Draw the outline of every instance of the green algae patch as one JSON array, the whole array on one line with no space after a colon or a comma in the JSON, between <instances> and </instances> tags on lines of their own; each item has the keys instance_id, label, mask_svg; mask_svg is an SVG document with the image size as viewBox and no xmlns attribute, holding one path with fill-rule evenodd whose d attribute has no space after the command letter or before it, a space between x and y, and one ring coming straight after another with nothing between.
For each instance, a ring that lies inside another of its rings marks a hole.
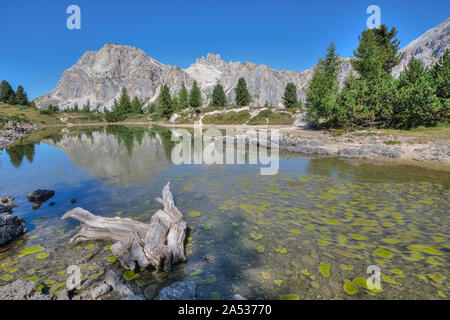
<instances>
[{"instance_id":1,"label":"green algae patch","mask_svg":"<svg viewBox=\"0 0 450 320\"><path fill-rule=\"evenodd\" d=\"M384 258L389 258L393 256L394 255L390 252L382 248L379 248L374 251L375 254Z\"/></svg>"},{"instance_id":2,"label":"green algae patch","mask_svg":"<svg viewBox=\"0 0 450 320\"><path fill-rule=\"evenodd\" d=\"M269 273L265 272L261 272L261 276L266 280L270 279L271 277L271 275Z\"/></svg>"},{"instance_id":3,"label":"green algae patch","mask_svg":"<svg viewBox=\"0 0 450 320\"><path fill-rule=\"evenodd\" d=\"M10 275L2 275L4 276L0 276L0 280L6 281L10 281L13 277Z\"/></svg>"},{"instance_id":4,"label":"green algae patch","mask_svg":"<svg viewBox=\"0 0 450 320\"><path fill-rule=\"evenodd\" d=\"M52 294L55 293L57 290L66 284L65 282L61 282L51 287L49 291L51 295Z\"/></svg>"},{"instance_id":5,"label":"green algae patch","mask_svg":"<svg viewBox=\"0 0 450 320\"><path fill-rule=\"evenodd\" d=\"M280 300L300 300L300 299L299 295L295 294L285 294L280 296Z\"/></svg>"},{"instance_id":6,"label":"green algae patch","mask_svg":"<svg viewBox=\"0 0 450 320\"><path fill-rule=\"evenodd\" d=\"M366 236L358 234L352 234L351 237L356 240L368 240L368 238Z\"/></svg>"},{"instance_id":7,"label":"green algae patch","mask_svg":"<svg viewBox=\"0 0 450 320\"><path fill-rule=\"evenodd\" d=\"M262 253L264 253L265 249L262 245L258 245L256 248L257 252Z\"/></svg>"},{"instance_id":8,"label":"green algae patch","mask_svg":"<svg viewBox=\"0 0 450 320\"><path fill-rule=\"evenodd\" d=\"M139 275L139 273L135 273L134 271L128 270L124 273L124 279L130 281L128 280L132 280L138 277Z\"/></svg>"},{"instance_id":9,"label":"green algae patch","mask_svg":"<svg viewBox=\"0 0 450 320\"><path fill-rule=\"evenodd\" d=\"M37 255L37 258L40 259L44 259L50 256L48 255L50 254L45 253L41 253Z\"/></svg>"},{"instance_id":10,"label":"green algae patch","mask_svg":"<svg viewBox=\"0 0 450 320\"><path fill-rule=\"evenodd\" d=\"M117 261L116 257L112 256L110 258L109 256L106 260L111 263L113 263Z\"/></svg>"},{"instance_id":11,"label":"green algae patch","mask_svg":"<svg viewBox=\"0 0 450 320\"><path fill-rule=\"evenodd\" d=\"M381 241L385 243L392 244L396 244L402 242L398 239L392 238L382 238Z\"/></svg>"},{"instance_id":12,"label":"green algae patch","mask_svg":"<svg viewBox=\"0 0 450 320\"><path fill-rule=\"evenodd\" d=\"M356 294L358 292L358 288L357 287L354 283L347 279L344 279L344 287L343 285L344 290L347 294L352 295Z\"/></svg>"},{"instance_id":13,"label":"green algae patch","mask_svg":"<svg viewBox=\"0 0 450 320\"><path fill-rule=\"evenodd\" d=\"M283 281L284 280L274 280L274 282L276 285L280 285Z\"/></svg>"},{"instance_id":14,"label":"green algae patch","mask_svg":"<svg viewBox=\"0 0 450 320\"><path fill-rule=\"evenodd\" d=\"M287 253L287 249L282 247L281 247L279 248L278 248L275 250L276 252L281 254L285 254Z\"/></svg>"},{"instance_id":15,"label":"green algae patch","mask_svg":"<svg viewBox=\"0 0 450 320\"><path fill-rule=\"evenodd\" d=\"M23 280L31 282L39 282L40 280L40 278L38 277L27 277L23 279Z\"/></svg>"},{"instance_id":16,"label":"green algae patch","mask_svg":"<svg viewBox=\"0 0 450 320\"><path fill-rule=\"evenodd\" d=\"M441 255L441 253L439 250L423 245L418 244L415 244L408 246L408 250L414 251L418 251L430 254L437 255Z\"/></svg>"},{"instance_id":17,"label":"green algae patch","mask_svg":"<svg viewBox=\"0 0 450 320\"><path fill-rule=\"evenodd\" d=\"M375 283L374 285L371 281L370 284L370 289L369 287L369 283L367 280L367 279L361 277L357 277L352 280L352 281L360 287L375 293L383 290L380 288L376 288Z\"/></svg>"},{"instance_id":18,"label":"green algae patch","mask_svg":"<svg viewBox=\"0 0 450 320\"><path fill-rule=\"evenodd\" d=\"M203 270L202 269L198 269L196 270L189 275L191 276L197 276L203 273Z\"/></svg>"},{"instance_id":19,"label":"green algae patch","mask_svg":"<svg viewBox=\"0 0 450 320\"><path fill-rule=\"evenodd\" d=\"M300 230L296 229L290 229L289 231L294 234L300 234L301 233Z\"/></svg>"},{"instance_id":20,"label":"green algae patch","mask_svg":"<svg viewBox=\"0 0 450 320\"><path fill-rule=\"evenodd\" d=\"M329 277L330 275L330 266L322 262L319 265L319 270L321 274L325 277Z\"/></svg>"},{"instance_id":21,"label":"green algae patch","mask_svg":"<svg viewBox=\"0 0 450 320\"><path fill-rule=\"evenodd\" d=\"M183 191L188 191L192 188L192 184L191 183L187 183L183 185Z\"/></svg>"},{"instance_id":22,"label":"green algae patch","mask_svg":"<svg viewBox=\"0 0 450 320\"><path fill-rule=\"evenodd\" d=\"M221 294L217 292L211 292L210 295L211 299L214 300L220 300L221 298Z\"/></svg>"},{"instance_id":23,"label":"green algae patch","mask_svg":"<svg viewBox=\"0 0 450 320\"><path fill-rule=\"evenodd\" d=\"M21 257L32 254L46 250L45 249L45 248L39 245L35 245L24 249L20 251L20 253L19 257Z\"/></svg>"},{"instance_id":24,"label":"green algae patch","mask_svg":"<svg viewBox=\"0 0 450 320\"><path fill-rule=\"evenodd\" d=\"M192 217L196 217L200 216L200 212L196 211L191 211L187 214L190 214L188 215Z\"/></svg>"}]
</instances>

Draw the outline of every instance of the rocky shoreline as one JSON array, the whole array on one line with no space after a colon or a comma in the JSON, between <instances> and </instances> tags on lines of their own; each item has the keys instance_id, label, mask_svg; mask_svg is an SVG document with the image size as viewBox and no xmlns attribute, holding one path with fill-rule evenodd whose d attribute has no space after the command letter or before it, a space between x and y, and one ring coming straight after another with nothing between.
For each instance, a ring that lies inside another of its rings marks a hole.
<instances>
[{"instance_id":1,"label":"rocky shoreline","mask_svg":"<svg viewBox=\"0 0 450 320\"><path fill-rule=\"evenodd\" d=\"M31 132L38 129L40 127L35 123L31 122L26 124L19 124L15 122L11 121L7 121L0 125L0 149L4 148L22 138Z\"/></svg>"}]
</instances>

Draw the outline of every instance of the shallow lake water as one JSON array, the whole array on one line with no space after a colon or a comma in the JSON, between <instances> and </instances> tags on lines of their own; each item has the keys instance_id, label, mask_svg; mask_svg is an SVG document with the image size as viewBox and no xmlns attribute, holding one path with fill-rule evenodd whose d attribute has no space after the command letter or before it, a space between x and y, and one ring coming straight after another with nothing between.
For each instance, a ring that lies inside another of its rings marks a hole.
<instances>
[{"instance_id":1,"label":"shallow lake water","mask_svg":"<svg viewBox=\"0 0 450 320\"><path fill-rule=\"evenodd\" d=\"M449 218L450 174L411 166L381 165L360 161L280 153L280 172L272 176L261 176L259 165L174 165L169 157L173 145L169 128L110 126L42 130L15 146L0 151L0 196L14 196L17 205L13 214L23 216L29 233L8 245L11 249L0 254L0 287L21 278L40 282L42 289L57 293L63 289L67 277L66 270L69 265L79 265L84 279L101 277L108 267L123 273L137 292L156 299L160 289L176 281L192 280L198 283L197 292L199 299L229 299L236 293L250 299L446 299L450 296L449 268L450 247ZM79 221L59 219L67 210L79 205L97 215L112 217L126 217L146 222L161 205L155 201L167 181L171 181L171 188L177 207L183 212L190 230L186 247L188 261L176 266L168 274L149 269L126 272L111 254L109 241L93 241L74 246L68 242L79 230ZM25 197L28 193L38 188L55 190L56 195L35 211ZM369 290L365 279L369 277L367 267L377 265L381 272L381 290Z\"/></svg>"}]
</instances>

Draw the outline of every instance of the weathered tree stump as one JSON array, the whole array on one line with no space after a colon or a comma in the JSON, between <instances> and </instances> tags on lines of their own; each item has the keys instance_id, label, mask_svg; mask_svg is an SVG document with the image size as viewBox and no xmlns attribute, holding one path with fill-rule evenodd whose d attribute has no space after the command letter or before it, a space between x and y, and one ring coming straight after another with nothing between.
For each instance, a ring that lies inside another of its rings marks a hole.
<instances>
[{"instance_id":1,"label":"weathered tree stump","mask_svg":"<svg viewBox=\"0 0 450 320\"><path fill-rule=\"evenodd\" d=\"M66 212L61 219L71 218L78 219L81 223L81 229L69 242L76 244L82 241L109 239L116 241L111 247L112 254L121 262L123 267L130 270L134 270L137 264L141 267L146 267L150 265L158 269L170 270L171 266L178 262L186 261L184 250L184 243L186 234L187 226L182 214L175 206L170 188L170 182L168 182L162 192L162 198L155 199L162 204L165 209L159 210L153 215L149 224L139 222L126 218L109 218L97 216L79 207L73 209Z\"/></svg>"}]
</instances>

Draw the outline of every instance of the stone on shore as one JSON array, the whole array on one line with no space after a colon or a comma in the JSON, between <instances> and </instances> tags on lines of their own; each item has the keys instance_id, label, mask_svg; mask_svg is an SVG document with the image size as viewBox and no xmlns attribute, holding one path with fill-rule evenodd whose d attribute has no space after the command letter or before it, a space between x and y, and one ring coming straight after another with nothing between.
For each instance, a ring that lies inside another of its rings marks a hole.
<instances>
[{"instance_id":1,"label":"stone on shore","mask_svg":"<svg viewBox=\"0 0 450 320\"><path fill-rule=\"evenodd\" d=\"M160 300L196 300L196 283L193 281L188 281L186 282L176 282L167 287L163 288L160 292L159 296Z\"/></svg>"}]
</instances>

